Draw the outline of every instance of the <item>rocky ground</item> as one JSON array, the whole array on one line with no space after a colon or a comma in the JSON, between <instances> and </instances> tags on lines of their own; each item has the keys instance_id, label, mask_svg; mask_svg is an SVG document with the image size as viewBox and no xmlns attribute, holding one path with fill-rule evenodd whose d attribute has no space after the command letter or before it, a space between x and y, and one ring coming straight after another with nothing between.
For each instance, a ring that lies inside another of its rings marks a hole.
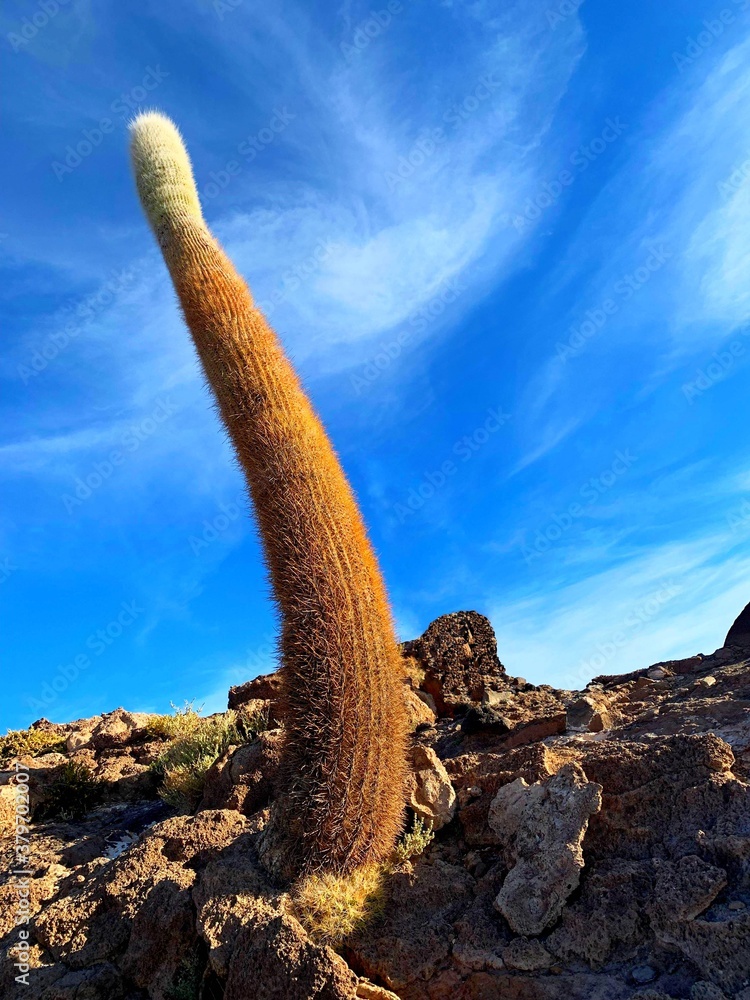
<instances>
[{"instance_id":1,"label":"rocky ground","mask_svg":"<svg viewBox=\"0 0 750 1000\"><path fill-rule=\"evenodd\" d=\"M390 876L384 908L335 950L312 941L290 909L288 897L264 870L258 852L276 789L282 716L274 675L231 689L230 708L264 709L273 726L245 745L229 748L209 771L197 812L179 815L157 797L157 776L151 766L163 748L145 716L122 711L65 725L37 722L40 734L59 741L53 752L19 758L29 772L32 825L29 876L18 876L12 822L16 760L6 758L0 797L4 881L0 887L0 934L6 959L0 971L0 997L48 1000L377 1000L668 1000L750 1000L750 659L750 642L741 621L716 653L656 665L625 676L595 678L583 692L561 691L508 676L497 656L495 639L487 619L470 611L438 618L420 639L404 644L409 680L404 688L414 727L409 809L433 825L437 834L424 852ZM54 808L63 785L80 766L98 780L83 816L65 821ZM28 892L29 924L16 927L19 880ZM19 943L28 962L28 984L16 982Z\"/></svg>"}]
</instances>

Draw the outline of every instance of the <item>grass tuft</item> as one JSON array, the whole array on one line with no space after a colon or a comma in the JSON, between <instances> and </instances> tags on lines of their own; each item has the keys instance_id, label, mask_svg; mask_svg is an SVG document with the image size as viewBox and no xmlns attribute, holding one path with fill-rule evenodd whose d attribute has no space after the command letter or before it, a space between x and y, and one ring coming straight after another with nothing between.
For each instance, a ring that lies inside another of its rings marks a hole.
<instances>
[{"instance_id":1,"label":"grass tuft","mask_svg":"<svg viewBox=\"0 0 750 1000\"><path fill-rule=\"evenodd\" d=\"M380 913L385 905L387 878L411 859L423 853L434 837L434 831L415 815L411 830L403 834L390 861L385 864L365 866L344 877L328 873L310 875L298 883L291 896L291 903L294 914L314 941L336 947Z\"/></svg>"},{"instance_id":2,"label":"grass tuft","mask_svg":"<svg viewBox=\"0 0 750 1000\"><path fill-rule=\"evenodd\" d=\"M41 812L41 818L57 818L67 821L77 821L82 819L102 802L105 788L104 782L95 777L91 769L84 762L69 760L61 769L58 775L50 785Z\"/></svg>"},{"instance_id":3,"label":"grass tuft","mask_svg":"<svg viewBox=\"0 0 750 1000\"><path fill-rule=\"evenodd\" d=\"M192 703L186 703L183 709L176 709L173 716L157 716L148 724L152 734L169 740L170 744L151 766L161 778L160 796L167 803L182 812L191 812L197 807L202 796L207 772L216 760L232 745L238 746L249 742L267 727L267 719L261 715L250 716L231 710L225 713L204 718L192 707Z\"/></svg>"},{"instance_id":4,"label":"grass tuft","mask_svg":"<svg viewBox=\"0 0 750 1000\"><path fill-rule=\"evenodd\" d=\"M342 877L331 873L313 874L303 879L295 888L291 901L294 914L314 941L336 946L353 933L361 928L383 908L385 899L384 879L388 869L382 865L369 865Z\"/></svg>"},{"instance_id":5,"label":"grass tuft","mask_svg":"<svg viewBox=\"0 0 750 1000\"><path fill-rule=\"evenodd\" d=\"M45 753L56 752L64 752L66 747L65 737L53 731L40 728L32 728L19 731L9 730L6 735L0 738L0 762L4 763L17 756L38 756Z\"/></svg>"}]
</instances>

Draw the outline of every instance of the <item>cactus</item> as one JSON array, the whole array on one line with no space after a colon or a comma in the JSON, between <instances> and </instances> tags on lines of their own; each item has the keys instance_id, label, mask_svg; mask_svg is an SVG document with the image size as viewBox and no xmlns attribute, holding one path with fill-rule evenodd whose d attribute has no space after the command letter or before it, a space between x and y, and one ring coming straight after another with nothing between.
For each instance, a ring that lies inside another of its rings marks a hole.
<instances>
[{"instance_id":1,"label":"cactus","mask_svg":"<svg viewBox=\"0 0 750 1000\"><path fill-rule=\"evenodd\" d=\"M402 669L384 584L352 491L322 425L271 327L253 303L251 293L204 223L188 155L176 126L160 113L140 115L131 126L131 155L140 200L161 248L198 353L246 477L257 518L281 621L280 652L286 704L284 760L289 803L302 837L279 833L297 872L328 871L343 874L390 856L402 824L407 723L403 700Z\"/></svg>"}]
</instances>

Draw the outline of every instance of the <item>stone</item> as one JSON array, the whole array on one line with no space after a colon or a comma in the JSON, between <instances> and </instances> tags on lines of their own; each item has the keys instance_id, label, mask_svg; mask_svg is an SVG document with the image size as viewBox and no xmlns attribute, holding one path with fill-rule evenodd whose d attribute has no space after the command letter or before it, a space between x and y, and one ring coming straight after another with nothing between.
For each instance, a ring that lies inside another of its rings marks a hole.
<instances>
[{"instance_id":1,"label":"stone","mask_svg":"<svg viewBox=\"0 0 750 1000\"><path fill-rule=\"evenodd\" d=\"M397 872L389 882L387 899L377 923L378 931L374 935L367 926L347 940L347 950L355 960L357 968L370 979L378 979L400 996L410 985L424 982L450 954L454 934L453 923L470 901L474 884L473 878L461 868L438 860L431 862L419 860L411 871Z\"/></svg>"},{"instance_id":2,"label":"stone","mask_svg":"<svg viewBox=\"0 0 750 1000\"><path fill-rule=\"evenodd\" d=\"M95 750L122 747L147 726L150 716L145 713L131 713L122 708L118 708L112 712L104 714L91 732L90 738L86 745L91 745Z\"/></svg>"},{"instance_id":3,"label":"stone","mask_svg":"<svg viewBox=\"0 0 750 1000\"><path fill-rule=\"evenodd\" d=\"M609 711L609 700L605 695L591 692L576 700L566 708L566 729L581 730L592 732L601 732L609 728L612 724L612 717Z\"/></svg>"},{"instance_id":4,"label":"stone","mask_svg":"<svg viewBox=\"0 0 750 1000\"><path fill-rule=\"evenodd\" d=\"M283 681L281 672L277 671L270 674L259 676L242 684L230 688L228 696L228 708L236 710L242 708L258 709L262 705L268 712L270 726L278 725L283 719Z\"/></svg>"},{"instance_id":5,"label":"stone","mask_svg":"<svg viewBox=\"0 0 750 1000\"><path fill-rule=\"evenodd\" d=\"M631 971L631 977L635 983L642 985L653 981L656 977L657 973L651 966L647 965L635 966Z\"/></svg>"},{"instance_id":6,"label":"stone","mask_svg":"<svg viewBox=\"0 0 750 1000\"><path fill-rule=\"evenodd\" d=\"M457 806L457 796L445 767L431 748L416 745L412 751L412 768L407 777L406 790L408 804L417 816L430 828L435 831L440 830L453 819Z\"/></svg>"},{"instance_id":7,"label":"stone","mask_svg":"<svg viewBox=\"0 0 750 1000\"><path fill-rule=\"evenodd\" d=\"M726 994L713 983L706 981L698 981L692 985L690 993L690 1000L727 1000Z\"/></svg>"},{"instance_id":8,"label":"stone","mask_svg":"<svg viewBox=\"0 0 750 1000\"><path fill-rule=\"evenodd\" d=\"M707 909L727 883L726 871L705 862L697 855L688 855L675 862L662 861L656 858L653 863L656 875L654 901L649 907L649 913L653 926L664 934L665 940L671 940L674 926L692 920Z\"/></svg>"},{"instance_id":9,"label":"stone","mask_svg":"<svg viewBox=\"0 0 750 1000\"><path fill-rule=\"evenodd\" d=\"M267 805L279 789L280 774L282 731L277 729L262 732L250 743L230 750L212 765L207 774L200 809L233 809L249 815Z\"/></svg>"},{"instance_id":10,"label":"stone","mask_svg":"<svg viewBox=\"0 0 750 1000\"><path fill-rule=\"evenodd\" d=\"M711 675L707 675L700 678L695 681L694 687L699 688L709 688L714 686L717 682L715 677Z\"/></svg>"},{"instance_id":11,"label":"stone","mask_svg":"<svg viewBox=\"0 0 750 1000\"><path fill-rule=\"evenodd\" d=\"M412 729L422 724L433 724L436 720L437 714L434 708L429 704L427 699L434 705L433 699L424 693L413 690L408 684L404 686L404 698L408 720Z\"/></svg>"},{"instance_id":12,"label":"stone","mask_svg":"<svg viewBox=\"0 0 750 1000\"><path fill-rule=\"evenodd\" d=\"M728 647L742 651L750 648L750 604L749 602L737 617L730 628L723 643L723 647Z\"/></svg>"},{"instance_id":13,"label":"stone","mask_svg":"<svg viewBox=\"0 0 750 1000\"><path fill-rule=\"evenodd\" d=\"M538 939L521 937L513 940L502 951L503 961L508 968L516 969L528 972L544 970L550 968L554 963L554 958Z\"/></svg>"},{"instance_id":14,"label":"stone","mask_svg":"<svg viewBox=\"0 0 750 1000\"><path fill-rule=\"evenodd\" d=\"M437 618L419 639L401 644L403 655L416 659L423 667L425 674L421 687L433 697L439 716L453 715L457 708L473 702L480 702L487 691L507 684L505 669L497 656L497 645L493 629L488 619L474 611L462 611Z\"/></svg>"},{"instance_id":15,"label":"stone","mask_svg":"<svg viewBox=\"0 0 750 1000\"><path fill-rule=\"evenodd\" d=\"M315 945L308 937L296 919L287 914L274 914L251 919L240 927L236 944L229 966L223 1000L304 1000L356 1000L358 979L343 959L328 947Z\"/></svg>"},{"instance_id":16,"label":"stone","mask_svg":"<svg viewBox=\"0 0 750 1000\"><path fill-rule=\"evenodd\" d=\"M528 936L539 934L558 919L569 896L577 888L584 863L582 847L590 816L601 808L601 786L588 780L579 765L572 763L566 765L555 775L526 789L518 789L524 804L513 802L510 814L511 824L520 814L513 850L517 861L509 872L496 899L496 907L516 933ZM496 814L495 829L502 824L502 818Z\"/></svg>"},{"instance_id":17,"label":"stone","mask_svg":"<svg viewBox=\"0 0 750 1000\"><path fill-rule=\"evenodd\" d=\"M356 996L362 1000L401 1000L397 995L383 987L375 985L365 979L360 979L357 985L357 989Z\"/></svg>"}]
</instances>

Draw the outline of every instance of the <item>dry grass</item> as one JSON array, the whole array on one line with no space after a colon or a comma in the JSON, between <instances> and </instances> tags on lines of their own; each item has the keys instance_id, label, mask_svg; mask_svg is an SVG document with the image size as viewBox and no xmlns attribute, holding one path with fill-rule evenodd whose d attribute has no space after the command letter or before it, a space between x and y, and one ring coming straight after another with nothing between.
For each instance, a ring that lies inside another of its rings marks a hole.
<instances>
[{"instance_id":1,"label":"dry grass","mask_svg":"<svg viewBox=\"0 0 750 1000\"><path fill-rule=\"evenodd\" d=\"M415 816L412 829L403 834L389 863L365 866L343 877L328 873L310 875L298 883L291 896L291 904L294 914L314 941L337 947L352 934L363 927L381 911L385 904L387 879L398 869L411 859L421 854L434 838L434 832Z\"/></svg>"},{"instance_id":2,"label":"dry grass","mask_svg":"<svg viewBox=\"0 0 750 1000\"><path fill-rule=\"evenodd\" d=\"M356 870L344 877L328 873L310 875L295 886L291 901L294 913L313 940L335 946L362 927L383 908L385 897L385 877L388 869L382 865L371 865Z\"/></svg>"},{"instance_id":3,"label":"dry grass","mask_svg":"<svg viewBox=\"0 0 750 1000\"><path fill-rule=\"evenodd\" d=\"M182 812L189 812L196 808L202 796L207 772L216 760L232 745L238 746L251 741L261 731L267 727L267 720L258 715L250 717L231 710L226 713L205 718L187 702L183 709L176 709L173 716L157 716L148 724L152 734L170 741L169 745L152 766L162 779L159 794L166 802Z\"/></svg>"},{"instance_id":4,"label":"dry grass","mask_svg":"<svg viewBox=\"0 0 750 1000\"><path fill-rule=\"evenodd\" d=\"M45 753L65 751L65 737L50 730L34 728L20 731L9 730L5 736L0 738L0 761L5 762L16 756L28 755L34 757Z\"/></svg>"}]
</instances>

